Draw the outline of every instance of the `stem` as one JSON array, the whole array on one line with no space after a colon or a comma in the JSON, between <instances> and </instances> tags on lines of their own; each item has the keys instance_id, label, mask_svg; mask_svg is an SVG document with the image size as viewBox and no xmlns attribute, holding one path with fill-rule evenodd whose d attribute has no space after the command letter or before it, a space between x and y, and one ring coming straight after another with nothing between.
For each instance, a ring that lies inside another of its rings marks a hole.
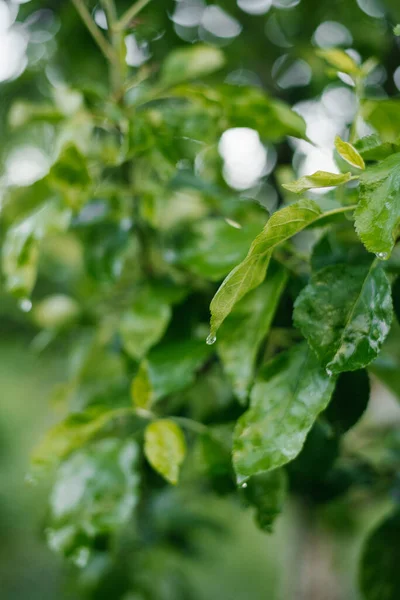
<instances>
[{"instance_id":1,"label":"stem","mask_svg":"<svg viewBox=\"0 0 400 600\"><path fill-rule=\"evenodd\" d=\"M77 11L81 17L88 30L106 58L112 63L115 61L115 57L114 50L102 33L92 18L83 0L71 0Z\"/></svg>"},{"instance_id":2,"label":"stem","mask_svg":"<svg viewBox=\"0 0 400 600\"><path fill-rule=\"evenodd\" d=\"M357 205L350 205L348 206L340 207L326 212L320 215L316 220L319 220L332 215L339 214L354 210L356 209Z\"/></svg>"},{"instance_id":3,"label":"stem","mask_svg":"<svg viewBox=\"0 0 400 600\"><path fill-rule=\"evenodd\" d=\"M115 58L115 62L110 64L110 81L113 90L118 99L121 96L124 82L125 72L125 58L123 50L123 37L120 32L116 31L117 15L114 0L102 0L102 4L106 15L109 33Z\"/></svg>"},{"instance_id":4,"label":"stem","mask_svg":"<svg viewBox=\"0 0 400 600\"><path fill-rule=\"evenodd\" d=\"M116 23L115 28L118 32L127 28L134 17L144 8L149 4L151 0L139 0L131 6L121 17L119 21Z\"/></svg>"}]
</instances>

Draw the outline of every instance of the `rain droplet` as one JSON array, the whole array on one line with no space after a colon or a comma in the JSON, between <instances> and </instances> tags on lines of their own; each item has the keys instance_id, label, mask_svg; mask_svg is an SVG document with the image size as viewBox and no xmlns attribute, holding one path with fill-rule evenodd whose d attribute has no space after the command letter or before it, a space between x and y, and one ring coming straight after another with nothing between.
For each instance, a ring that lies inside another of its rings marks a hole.
<instances>
[{"instance_id":1,"label":"rain droplet","mask_svg":"<svg viewBox=\"0 0 400 600\"><path fill-rule=\"evenodd\" d=\"M32 302L28 298L24 298L19 301L19 308L24 312L28 312L31 310L32 306Z\"/></svg>"},{"instance_id":2,"label":"rain droplet","mask_svg":"<svg viewBox=\"0 0 400 600\"><path fill-rule=\"evenodd\" d=\"M248 484L246 482L242 484L241 487L243 489L247 488Z\"/></svg>"},{"instance_id":3,"label":"rain droplet","mask_svg":"<svg viewBox=\"0 0 400 600\"><path fill-rule=\"evenodd\" d=\"M329 377L330 377L334 374L333 373L328 367L326 370L326 372L328 376Z\"/></svg>"},{"instance_id":4,"label":"rain droplet","mask_svg":"<svg viewBox=\"0 0 400 600\"><path fill-rule=\"evenodd\" d=\"M216 341L216 336L210 333L207 338L206 341L207 344L209 345L213 345Z\"/></svg>"},{"instance_id":5,"label":"rain droplet","mask_svg":"<svg viewBox=\"0 0 400 600\"><path fill-rule=\"evenodd\" d=\"M377 258L381 260L386 260L388 257L388 253L384 252L378 252L376 255Z\"/></svg>"}]
</instances>

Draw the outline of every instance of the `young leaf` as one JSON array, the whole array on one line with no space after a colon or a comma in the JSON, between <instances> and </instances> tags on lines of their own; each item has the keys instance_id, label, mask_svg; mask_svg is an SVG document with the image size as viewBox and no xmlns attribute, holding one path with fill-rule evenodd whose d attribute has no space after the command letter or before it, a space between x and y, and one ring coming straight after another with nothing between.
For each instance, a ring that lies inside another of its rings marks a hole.
<instances>
[{"instance_id":1,"label":"young leaf","mask_svg":"<svg viewBox=\"0 0 400 600\"><path fill-rule=\"evenodd\" d=\"M287 493L287 477L284 469L275 469L273 471L254 476L249 479L244 490L244 496L249 503L256 508L255 521L260 529L269 533L273 531L273 524L277 516L282 512Z\"/></svg>"},{"instance_id":2,"label":"young leaf","mask_svg":"<svg viewBox=\"0 0 400 600\"><path fill-rule=\"evenodd\" d=\"M392 305L390 284L382 268L374 262L369 266L353 266L341 264L330 266L315 274L308 285L302 291L295 302L294 323L302 332L328 372L333 373L356 370L365 367L378 355L382 344L389 331L392 319Z\"/></svg>"},{"instance_id":3,"label":"young leaf","mask_svg":"<svg viewBox=\"0 0 400 600\"><path fill-rule=\"evenodd\" d=\"M360 176L360 200L355 212L355 227L358 234L368 251L376 254L379 258L384 259L388 258L392 251L397 238L400 232L400 152L387 158L383 161L367 169Z\"/></svg>"},{"instance_id":4,"label":"young leaf","mask_svg":"<svg viewBox=\"0 0 400 600\"><path fill-rule=\"evenodd\" d=\"M363 159L359 153L352 144L344 141L338 136L336 136L335 141L335 147L340 156L351 165L357 168L361 169L365 169L365 164Z\"/></svg>"},{"instance_id":5,"label":"young leaf","mask_svg":"<svg viewBox=\"0 0 400 600\"><path fill-rule=\"evenodd\" d=\"M273 214L260 234L255 238L245 259L230 272L217 291L210 305L211 317L211 328L209 342L215 341L216 332L235 305L244 295L262 283L264 279L273 250L280 243L290 238L311 223L321 217L322 213L319 207L315 202L308 200L300 200L300 201L282 209Z\"/></svg>"},{"instance_id":6,"label":"young leaf","mask_svg":"<svg viewBox=\"0 0 400 600\"><path fill-rule=\"evenodd\" d=\"M132 402L136 408L147 409L151 407L153 392L150 379L148 365L147 361L142 361L136 374L132 382L131 391Z\"/></svg>"},{"instance_id":7,"label":"young leaf","mask_svg":"<svg viewBox=\"0 0 400 600\"><path fill-rule=\"evenodd\" d=\"M170 86L192 79L203 77L212 73L223 67L225 63L225 59L222 51L215 47L199 44L191 47L189 46L173 50L167 57L162 66L160 82L162 86Z\"/></svg>"},{"instance_id":8,"label":"young leaf","mask_svg":"<svg viewBox=\"0 0 400 600\"><path fill-rule=\"evenodd\" d=\"M186 454L186 444L184 435L180 427L174 422L168 419L164 419L150 423L145 430L145 441L144 452L151 466L169 482L175 485L178 481L180 468Z\"/></svg>"},{"instance_id":9,"label":"young leaf","mask_svg":"<svg viewBox=\"0 0 400 600\"><path fill-rule=\"evenodd\" d=\"M388 517L373 531L367 539L364 548L360 568L360 586L366 600L398 600L400 597L400 574L399 570L400 554L400 512L398 510Z\"/></svg>"},{"instance_id":10,"label":"young leaf","mask_svg":"<svg viewBox=\"0 0 400 600\"><path fill-rule=\"evenodd\" d=\"M361 71L359 65L355 62L353 58L343 50L335 48L331 48L327 49L321 49L317 51L317 55L324 59L325 61L340 72L346 73L354 76L360 75Z\"/></svg>"},{"instance_id":11,"label":"young leaf","mask_svg":"<svg viewBox=\"0 0 400 600\"><path fill-rule=\"evenodd\" d=\"M362 416L367 407L370 394L370 384L368 374L366 370L359 370L357 371L341 373L338 378L332 398L324 414L325 417L339 435L344 433L354 426Z\"/></svg>"},{"instance_id":12,"label":"young leaf","mask_svg":"<svg viewBox=\"0 0 400 600\"><path fill-rule=\"evenodd\" d=\"M294 193L299 194L310 189L328 187L336 186L347 182L351 180L352 176L350 172L343 174L338 174L322 171L318 171L311 175L299 178L299 179L288 184L283 184L283 187L289 191Z\"/></svg>"},{"instance_id":13,"label":"young leaf","mask_svg":"<svg viewBox=\"0 0 400 600\"><path fill-rule=\"evenodd\" d=\"M242 401L246 399L249 386L252 380L256 358L261 342L267 335L281 295L287 281L287 272L281 267L276 266L267 281L244 297L235 307L221 327L218 338L217 351L221 359L225 371L231 380L237 397Z\"/></svg>"},{"instance_id":14,"label":"young leaf","mask_svg":"<svg viewBox=\"0 0 400 600\"><path fill-rule=\"evenodd\" d=\"M138 500L138 489L139 477L137 470L139 451L136 441L111 438L102 440L76 452L60 466L50 499L50 525L46 530L48 544L54 550L72 558L78 558L83 549L87 558L96 536L115 533L129 522Z\"/></svg>"},{"instance_id":15,"label":"young leaf","mask_svg":"<svg viewBox=\"0 0 400 600\"><path fill-rule=\"evenodd\" d=\"M266 365L260 374L252 391L250 407L238 421L235 429L233 449L233 462L239 483L254 475L280 467L292 460L299 454L307 435L319 413L326 408L334 388L334 378L329 378L311 350L304 343L279 356Z\"/></svg>"}]
</instances>

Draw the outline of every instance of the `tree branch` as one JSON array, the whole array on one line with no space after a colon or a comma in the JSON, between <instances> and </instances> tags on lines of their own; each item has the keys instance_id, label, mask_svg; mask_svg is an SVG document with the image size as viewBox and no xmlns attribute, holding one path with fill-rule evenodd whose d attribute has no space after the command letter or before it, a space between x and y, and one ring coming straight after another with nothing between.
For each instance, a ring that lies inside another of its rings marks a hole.
<instances>
[{"instance_id":1,"label":"tree branch","mask_svg":"<svg viewBox=\"0 0 400 600\"><path fill-rule=\"evenodd\" d=\"M116 58L112 47L104 36L101 32L92 18L83 0L71 0L87 28L95 41L108 61L115 63L115 58Z\"/></svg>"},{"instance_id":2,"label":"tree branch","mask_svg":"<svg viewBox=\"0 0 400 600\"><path fill-rule=\"evenodd\" d=\"M115 26L116 30L123 30L127 28L134 17L144 8L149 4L151 0L139 0L131 6L121 17Z\"/></svg>"}]
</instances>

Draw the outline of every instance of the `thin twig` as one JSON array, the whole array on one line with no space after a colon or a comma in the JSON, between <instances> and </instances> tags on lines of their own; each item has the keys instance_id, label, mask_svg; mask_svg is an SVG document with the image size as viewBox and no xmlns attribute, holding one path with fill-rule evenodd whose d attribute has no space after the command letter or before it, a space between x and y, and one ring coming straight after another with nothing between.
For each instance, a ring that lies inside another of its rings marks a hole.
<instances>
[{"instance_id":1,"label":"thin twig","mask_svg":"<svg viewBox=\"0 0 400 600\"><path fill-rule=\"evenodd\" d=\"M139 0L131 6L121 17L115 26L115 29L120 31L126 29L129 25L133 18L144 8L149 4L151 0Z\"/></svg>"},{"instance_id":2,"label":"thin twig","mask_svg":"<svg viewBox=\"0 0 400 600\"><path fill-rule=\"evenodd\" d=\"M112 47L104 36L101 32L92 18L83 0L71 0L80 15L84 23L106 58L113 63L115 60L115 55Z\"/></svg>"}]
</instances>

